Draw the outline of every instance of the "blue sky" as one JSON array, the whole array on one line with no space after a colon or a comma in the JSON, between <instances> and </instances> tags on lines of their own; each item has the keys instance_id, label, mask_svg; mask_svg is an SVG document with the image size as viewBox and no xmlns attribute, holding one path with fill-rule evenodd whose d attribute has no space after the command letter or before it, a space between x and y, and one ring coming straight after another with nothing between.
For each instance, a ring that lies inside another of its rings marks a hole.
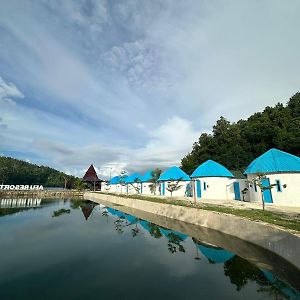
<instances>
[{"instance_id":1,"label":"blue sky","mask_svg":"<svg viewBox=\"0 0 300 300\"><path fill-rule=\"evenodd\" d=\"M201 132L209 132L217 119L222 115L232 121L236 121L279 101L284 102L299 90L300 76L299 34L300 22L298 15L300 4L298 0L280 1L274 0L266 1L181 1L157 0L147 1L135 0L109 1L95 0L53 1L0 0L0 154L12 156L40 164L45 164L81 177L90 163L94 163L101 175L116 174L122 169L141 172L153 167L164 167L180 163L180 159L189 151Z\"/></svg>"}]
</instances>

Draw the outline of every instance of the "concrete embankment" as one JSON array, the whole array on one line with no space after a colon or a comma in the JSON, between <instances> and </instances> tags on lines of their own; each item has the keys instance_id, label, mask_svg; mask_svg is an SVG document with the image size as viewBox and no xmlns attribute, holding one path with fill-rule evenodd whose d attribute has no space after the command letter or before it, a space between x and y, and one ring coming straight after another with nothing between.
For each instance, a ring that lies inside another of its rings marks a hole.
<instances>
[{"instance_id":1,"label":"concrete embankment","mask_svg":"<svg viewBox=\"0 0 300 300\"><path fill-rule=\"evenodd\" d=\"M84 192L83 191L73 190L32 190L12 191L7 190L9 191L2 190L1 192L0 190L0 197L10 198L27 197L47 198L60 197L83 197Z\"/></svg>"},{"instance_id":2,"label":"concrete embankment","mask_svg":"<svg viewBox=\"0 0 300 300\"><path fill-rule=\"evenodd\" d=\"M104 201L112 204L121 205L120 210L122 210L122 206L183 222L211 229L218 232L221 232L248 242L263 248L276 254L283 258L300 270L300 237L288 231L272 225L260 222L255 222L248 219L226 214L187 207L178 206L135 199L90 192L86 192L83 198L100 203ZM222 244L217 244L222 247Z\"/></svg>"}]
</instances>

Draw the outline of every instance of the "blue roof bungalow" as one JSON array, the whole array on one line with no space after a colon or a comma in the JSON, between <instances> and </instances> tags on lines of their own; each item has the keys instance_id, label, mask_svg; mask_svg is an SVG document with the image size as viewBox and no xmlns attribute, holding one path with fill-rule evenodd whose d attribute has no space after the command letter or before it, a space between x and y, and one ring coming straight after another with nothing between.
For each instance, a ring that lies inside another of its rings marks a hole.
<instances>
[{"instance_id":1,"label":"blue roof bungalow","mask_svg":"<svg viewBox=\"0 0 300 300\"><path fill-rule=\"evenodd\" d=\"M266 176L261 181L263 186L274 186L270 189L263 190L263 194L265 203L273 203L280 206L289 206L300 207L300 158L296 156L280 150L273 148L263 154L250 163L245 172L250 183L249 185L250 201L261 201L261 189L255 184L254 179L257 178L257 174L261 173Z\"/></svg>"},{"instance_id":2,"label":"blue roof bungalow","mask_svg":"<svg viewBox=\"0 0 300 300\"><path fill-rule=\"evenodd\" d=\"M155 192L150 190L152 189L150 187L153 183L150 181L153 179L153 175L152 174L153 170L150 170L144 174L141 179L142 181L142 193L148 195L160 194L159 193L159 185L157 185Z\"/></svg>"},{"instance_id":3,"label":"blue roof bungalow","mask_svg":"<svg viewBox=\"0 0 300 300\"><path fill-rule=\"evenodd\" d=\"M113 192L113 193L117 192L117 184L119 183L120 179L120 177L118 176L113 177L110 181L109 181L105 187L104 186L105 191L109 192Z\"/></svg>"},{"instance_id":4,"label":"blue roof bungalow","mask_svg":"<svg viewBox=\"0 0 300 300\"><path fill-rule=\"evenodd\" d=\"M194 180L196 197L200 200L202 199L221 200L241 200L241 192L246 186L246 180L240 179L235 179L233 174L224 166L212 160L208 160L198 166L196 170L192 173L191 178Z\"/></svg>"},{"instance_id":5,"label":"blue roof bungalow","mask_svg":"<svg viewBox=\"0 0 300 300\"><path fill-rule=\"evenodd\" d=\"M141 179L142 181L142 176L136 172L125 179L126 191L127 193L134 194L138 194L142 193L142 184Z\"/></svg>"},{"instance_id":6,"label":"blue roof bungalow","mask_svg":"<svg viewBox=\"0 0 300 300\"><path fill-rule=\"evenodd\" d=\"M162 173L158 180L160 183L160 195L162 196L166 196L183 197L186 195L187 187L190 183L191 180L189 176L177 166L173 166ZM172 194L169 189L170 189L172 185L177 185L178 189L173 191Z\"/></svg>"}]
</instances>

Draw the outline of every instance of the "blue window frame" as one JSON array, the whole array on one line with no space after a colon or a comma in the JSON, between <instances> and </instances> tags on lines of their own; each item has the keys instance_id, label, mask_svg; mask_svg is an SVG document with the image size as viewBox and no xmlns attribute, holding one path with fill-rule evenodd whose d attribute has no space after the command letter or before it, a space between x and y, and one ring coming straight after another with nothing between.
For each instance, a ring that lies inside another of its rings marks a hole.
<instances>
[{"instance_id":1,"label":"blue window frame","mask_svg":"<svg viewBox=\"0 0 300 300\"><path fill-rule=\"evenodd\" d=\"M255 181L254 183L254 189L256 193L257 191L257 186Z\"/></svg>"},{"instance_id":2,"label":"blue window frame","mask_svg":"<svg viewBox=\"0 0 300 300\"><path fill-rule=\"evenodd\" d=\"M282 192L282 187L280 181L281 180L275 180L276 186L277 193L278 192Z\"/></svg>"},{"instance_id":3,"label":"blue window frame","mask_svg":"<svg viewBox=\"0 0 300 300\"><path fill-rule=\"evenodd\" d=\"M204 182L204 190L206 190L206 182Z\"/></svg>"}]
</instances>

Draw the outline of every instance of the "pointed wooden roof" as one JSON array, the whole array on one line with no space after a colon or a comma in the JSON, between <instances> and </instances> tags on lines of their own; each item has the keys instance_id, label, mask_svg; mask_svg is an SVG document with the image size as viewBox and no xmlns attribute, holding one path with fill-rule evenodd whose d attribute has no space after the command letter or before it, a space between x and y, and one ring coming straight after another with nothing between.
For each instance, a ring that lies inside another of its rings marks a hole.
<instances>
[{"instance_id":1,"label":"pointed wooden roof","mask_svg":"<svg viewBox=\"0 0 300 300\"><path fill-rule=\"evenodd\" d=\"M88 182L99 182L101 181L98 177L94 167L93 164L88 168L88 169L85 174L82 180Z\"/></svg>"}]
</instances>

